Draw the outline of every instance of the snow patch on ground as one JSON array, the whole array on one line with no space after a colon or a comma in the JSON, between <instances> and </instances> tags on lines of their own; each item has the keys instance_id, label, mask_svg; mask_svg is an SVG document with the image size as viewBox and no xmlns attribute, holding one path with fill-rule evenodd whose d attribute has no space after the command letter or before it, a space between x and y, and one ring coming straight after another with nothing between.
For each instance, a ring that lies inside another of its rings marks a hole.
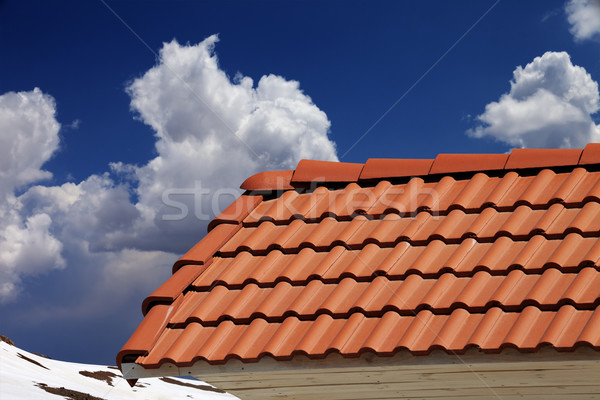
<instances>
[{"instance_id":1,"label":"snow patch on ground","mask_svg":"<svg viewBox=\"0 0 600 400\"><path fill-rule=\"evenodd\" d=\"M232 400L237 398L201 381L176 378L149 378L138 381L135 387L131 388L117 368L97 365L73 363L54 360L22 350L8 343L0 342L0 400L23 399L39 399L58 400L63 399L78 400L91 399L116 400L134 399L157 400L161 399L212 400Z\"/></svg>"}]
</instances>

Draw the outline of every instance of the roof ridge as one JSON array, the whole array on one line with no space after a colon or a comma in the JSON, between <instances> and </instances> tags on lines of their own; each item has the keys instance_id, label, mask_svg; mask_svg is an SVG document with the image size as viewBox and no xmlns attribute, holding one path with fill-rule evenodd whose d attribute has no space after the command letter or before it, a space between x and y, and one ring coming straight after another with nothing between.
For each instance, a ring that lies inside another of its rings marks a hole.
<instances>
[{"instance_id":1,"label":"roof ridge","mask_svg":"<svg viewBox=\"0 0 600 400\"><path fill-rule=\"evenodd\" d=\"M301 159L294 171L273 171L261 172L250 177L242 183L241 188L248 191L264 191L287 190L317 183L345 183L393 178L474 172L527 169L549 168L600 164L600 143L590 143L583 149L513 149L510 153L472 154L441 153L434 159L384 159L370 158L364 164Z\"/></svg>"}]
</instances>

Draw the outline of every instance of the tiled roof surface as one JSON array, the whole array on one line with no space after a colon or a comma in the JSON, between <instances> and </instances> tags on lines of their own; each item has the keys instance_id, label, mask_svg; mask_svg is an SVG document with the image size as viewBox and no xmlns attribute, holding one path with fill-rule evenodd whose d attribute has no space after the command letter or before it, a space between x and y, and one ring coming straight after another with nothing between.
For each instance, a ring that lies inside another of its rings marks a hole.
<instances>
[{"instance_id":1,"label":"tiled roof surface","mask_svg":"<svg viewBox=\"0 0 600 400\"><path fill-rule=\"evenodd\" d=\"M217 365L234 357L251 363L267 355L285 361L300 353L318 359L334 351L350 358L368 350L382 356L404 350L423 355L435 349L461 353L474 346L485 352L499 352L504 346L532 352L546 344L567 352L582 344L600 350L600 144L592 143L583 150L515 150L510 154L480 155L441 154L434 160L369 160L363 165L302 160L295 171L264 172L251 177L241 186L246 192L210 224L208 235L174 265L174 275L143 302L144 320L119 354L118 361L136 362L146 368L155 368L168 361L186 367L201 359Z\"/></svg>"}]
</instances>

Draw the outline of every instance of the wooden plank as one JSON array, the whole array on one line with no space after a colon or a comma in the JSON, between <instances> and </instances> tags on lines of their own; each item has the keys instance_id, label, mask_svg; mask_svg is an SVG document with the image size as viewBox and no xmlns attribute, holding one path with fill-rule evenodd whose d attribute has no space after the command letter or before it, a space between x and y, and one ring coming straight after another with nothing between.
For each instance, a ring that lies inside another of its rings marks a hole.
<instances>
[{"instance_id":1,"label":"wooden plank","mask_svg":"<svg viewBox=\"0 0 600 400\"><path fill-rule=\"evenodd\" d=\"M535 395L527 396L527 400L598 400L598 395L594 393L595 394L578 394L567 397L562 394ZM462 400L466 399L473 400L522 400L526 397L522 395L504 395L499 398L493 395L485 396L480 396L446 395L442 400ZM399 398L392 394L390 397L384 397L368 398L368 400L395 400ZM406 400L429 400L431 397L412 396ZM303 397L288 397L287 400L302 400ZM253 400L252 398L247 400Z\"/></svg>"},{"instance_id":2,"label":"wooden plank","mask_svg":"<svg viewBox=\"0 0 600 400\"><path fill-rule=\"evenodd\" d=\"M353 381L364 379L371 376L387 376L402 377L408 381L417 376L445 373L455 373L484 374L490 372L504 371L513 372L537 370L557 371L570 370L580 370L584 371L600 367L600 360L591 360L591 361L540 363L500 364L486 364L462 366L458 365L453 368L415 367L409 370L393 367L386 368L382 367L374 368L322 371L303 371L291 373L287 371L264 373L254 373L204 376L205 379L209 379L213 382L244 381L251 381L259 379L313 379L320 376L338 374L335 376L344 376Z\"/></svg>"},{"instance_id":3,"label":"wooden plank","mask_svg":"<svg viewBox=\"0 0 600 400\"><path fill-rule=\"evenodd\" d=\"M429 400L433 399L448 400L463 400L467 399L480 400L549 400L553 399L558 400L598 400L598 394L577 394L567 395L561 394L533 395L527 395L515 394L511 395L505 394L501 396L476 394L476 395L458 395L446 393L447 394L437 397L427 395L423 396L418 394L409 396L398 396L392 392L384 397L360 397L356 398L336 397L329 397L329 394L324 394L311 398L300 396L290 396L270 397L270 399L277 400L355 400ZM260 395L255 397L245 397L241 400L263 400L267 398ZM369 394L361 394L361 396L369 396Z\"/></svg>"},{"instance_id":4,"label":"wooden plank","mask_svg":"<svg viewBox=\"0 0 600 400\"><path fill-rule=\"evenodd\" d=\"M392 357L379 357L369 354L351 360L334 354L323 360L314 360L303 357L296 357L291 361L277 361L271 358L263 358L258 363L246 364L233 360L224 365L207 367L206 363L197 363L189 368L180 368L167 364L156 370L144 370L134 364L124 365L124 372L133 375L153 374L154 376L191 374L218 387L226 390L244 400L303 399L335 400L416 399L503 399L573 399L600 398L600 352L583 346L573 352L558 352L548 347L535 353L521 353L508 349L499 354L490 355L475 351L470 351L459 357L441 352L427 356L414 356L406 352Z\"/></svg>"},{"instance_id":5,"label":"wooden plank","mask_svg":"<svg viewBox=\"0 0 600 400\"><path fill-rule=\"evenodd\" d=\"M341 371L356 368L362 370L377 369L381 367L395 367L400 369L411 370L419 366L428 366L441 369L454 369L458 365L472 366L482 364L503 364L508 365L519 362L528 362L582 360L600 360L600 352L591 348L582 346L571 352L558 352L549 347L545 347L534 353L522 353L512 349L504 349L500 354L484 354L473 348L461 355L449 354L439 350L432 351L428 356L415 356L407 352L400 352L390 357L380 357L370 353L365 353L355 358L346 358L334 353L323 359L312 359L299 355L288 361L277 361L270 357L265 357L254 363L243 363L238 360L231 360L224 364L212 365L204 361L198 361L193 366L180 368L172 364L166 363L157 369L147 369L133 363L123 363L124 378L139 378L161 376L180 376L189 375L198 376L240 374L263 372L267 373L286 371L291 374L295 374L302 370L330 372L337 370Z\"/></svg>"},{"instance_id":6,"label":"wooden plank","mask_svg":"<svg viewBox=\"0 0 600 400\"><path fill-rule=\"evenodd\" d=\"M544 369L530 370L500 371L473 372L467 371L444 373L425 373L399 374L395 371L383 371L376 373L368 373L362 374L358 372L305 375L297 377L281 376L275 374L270 377L252 378L215 381L209 378L208 382L225 390L241 389L263 387L284 387L297 384L302 385L334 385L351 383L358 384L378 384L393 383L402 384L406 387L467 387L498 386L518 383L523 386L534 386L540 384L554 384L569 385L590 383L590 379L600 378L600 369L591 369L584 367L575 367L562 370L548 370ZM593 376L594 370L597 375Z\"/></svg>"},{"instance_id":7,"label":"wooden plank","mask_svg":"<svg viewBox=\"0 0 600 400\"><path fill-rule=\"evenodd\" d=\"M461 355L449 354L439 350L434 351L426 356L415 356L407 352L400 352L390 357L380 357L370 353L365 353L355 358L345 358L336 353L330 354L326 359L310 359L304 356L297 356L289 361L278 361L270 357L265 357L254 363L243 363L238 360L231 360L221 365L211 365L204 362L199 362L188 368L180 368L184 375L189 374L194 375L218 375L236 373L261 372L280 372L284 370L292 374L302 370L319 371L346 370L350 368L357 368L363 369L395 366L402 369L410 370L417 366L435 366L435 368L442 368L454 369L456 365L495 364L501 363L510 364L518 362L529 362L581 360L600 360L600 351L586 347L580 347L571 352L558 352L548 346L533 353L523 353L513 349L506 349L498 354L488 354L472 349Z\"/></svg>"},{"instance_id":8,"label":"wooden plank","mask_svg":"<svg viewBox=\"0 0 600 400\"><path fill-rule=\"evenodd\" d=\"M521 400L525 399L530 400L598 400L598 395L594 393L592 394L574 394L567 397L563 394L529 395L525 396L520 394L514 395L505 394L500 397L493 395L477 395L471 396L447 394L439 399L448 400L462 400L466 399L473 400ZM423 397L418 395L416 396L400 398L392 394L388 397L369 397L368 400L394 400L398 399L417 400L428 400L434 397ZM303 400L303 397L297 397L287 397L288 400ZM335 399L338 400L349 400L347 399ZM255 400L253 399L246 399L249 400ZM321 397L320 400L324 400Z\"/></svg>"},{"instance_id":9,"label":"wooden plank","mask_svg":"<svg viewBox=\"0 0 600 400\"><path fill-rule=\"evenodd\" d=\"M547 398L551 397L563 399L589 397L598 399L599 385L588 386L578 385L566 387L554 386L514 387L486 388L448 389L434 389L422 388L418 390L406 390L400 386L388 385L331 385L327 386L312 387L312 391L302 387L268 388L229 392L244 400L265 399L289 399L320 400L324 399L333 400L356 400L382 398L409 399L421 398L425 399L444 398L488 398L505 400L509 398Z\"/></svg>"}]
</instances>

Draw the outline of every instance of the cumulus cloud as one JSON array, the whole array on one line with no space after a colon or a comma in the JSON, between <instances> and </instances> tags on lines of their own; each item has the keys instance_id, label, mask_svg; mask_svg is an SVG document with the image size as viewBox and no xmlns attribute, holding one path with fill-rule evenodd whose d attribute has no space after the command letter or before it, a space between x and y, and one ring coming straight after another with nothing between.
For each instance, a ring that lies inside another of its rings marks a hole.
<instances>
[{"instance_id":1,"label":"cumulus cloud","mask_svg":"<svg viewBox=\"0 0 600 400\"><path fill-rule=\"evenodd\" d=\"M232 80L220 67L213 49L218 39L214 34L197 45L181 45L175 41L162 45L158 64L130 84L127 90L131 97L131 107L139 119L152 128L157 138L156 147L158 156L142 167L134 168L124 165L115 166L118 171L133 172L138 183L136 191L139 201L136 205L142 216L131 230L116 232L106 238L106 247L117 248L123 244L137 248L157 248L172 251L184 251L190 244L189 235L204 229L211 218L239 194L238 186L247 177L260 171L278 169L293 169L301 158L337 160L335 145L328 137L330 123L326 116L300 88L298 82L274 75L263 75L256 85L251 78L238 73ZM189 213L179 218L180 210L169 201L181 203ZM174 239L165 242L165 235L169 235Z\"/></svg>"},{"instance_id":2,"label":"cumulus cloud","mask_svg":"<svg viewBox=\"0 0 600 400\"><path fill-rule=\"evenodd\" d=\"M569 55L565 52L546 52L543 56L537 57L524 67L519 66L514 70L509 93L503 94L497 102L489 103L485 108L485 112L477 117L482 124L466 132L471 136L479 138L488 136L515 147L546 148L576 148L585 146L588 142L600 142L600 126L596 125L592 117L600 108L598 85L584 68L572 64Z\"/></svg>"},{"instance_id":3,"label":"cumulus cloud","mask_svg":"<svg viewBox=\"0 0 600 400\"><path fill-rule=\"evenodd\" d=\"M292 169L302 157L337 161L335 145L328 137L330 123L327 117L300 88L298 82L274 75L265 75L255 82L239 73L232 79L220 68L214 50L218 37L212 36L197 45L181 45L175 41L164 44L157 64L127 86L134 115L154 131L157 156L143 165L132 165L121 162L112 163L105 174L93 175L78 183L69 182L58 186L32 185L51 174L40 169L58 147L60 124L55 120L55 100L37 89L30 92L10 93L0 97L0 172L0 185L8 195L0 204L0 301L15 299L25 278L64 267L90 287L81 293L80 306L51 311L54 316L84 314L107 307L143 287L145 292L165 278L173 261L203 236L209 220L241 193L238 186L248 176L263 170ZM101 301L106 290L119 291L109 302Z\"/></svg>"},{"instance_id":4,"label":"cumulus cloud","mask_svg":"<svg viewBox=\"0 0 600 400\"><path fill-rule=\"evenodd\" d=\"M565 11L567 15L567 19L571 26L570 31L574 37L578 41L592 38L600 33L600 0L569 0L565 6Z\"/></svg>"},{"instance_id":5,"label":"cumulus cloud","mask_svg":"<svg viewBox=\"0 0 600 400\"><path fill-rule=\"evenodd\" d=\"M13 300L20 291L21 277L39 274L51 269L59 269L65 267L65 262L61 255L62 243L49 233L51 218L46 214L40 213L26 218L24 221L17 217L15 223L4 224L0 231L0 301Z\"/></svg>"},{"instance_id":6,"label":"cumulus cloud","mask_svg":"<svg viewBox=\"0 0 600 400\"><path fill-rule=\"evenodd\" d=\"M42 93L40 89L36 88L32 91L24 92L9 92L0 96L0 192L4 194L11 193L17 187L51 177L51 173L40 168L51 157L58 147L59 143L58 133L60 125L55 118L55 103L53 98Z\"/></svg>"},{"instance_id":7,"label":"cumulus cloud","mask_svg":"<svg viewBox=\"0 0 600 400\"><path fill-rule=\"evenodd\" d=\"M158 139L157 146L160 155L147 166L147 173L154 174L159 168L161 173L168 173L179 182L190 183L189 178L181 175L180 165L174 165L174 155L191 157L200 156L207 157L207 162L203 162L193 171L199 179L223 183L223 179L214 176L214 171L221 169L230 171L231 177L240 179L247 176L248 172L277 168L294 168L300 158L309 157L327 160L337 160L334 144L327 137L330 124L325 114L299 88L299 83L274 75L263 76L255 87L253 80L238 73L233 82L219 66L214 47L219 38L214 35L196 45L182 46L175 41L165 43L161 51L159 63L127 87L132 99L131 106L142 121L152 127ZM222 160L220 156L229 154L241 157ZM149 179L141 173L142 179Z\"/></svg>"},{"instance_id":8,"label":"cumulus cloud","mask_svg":"<svg viewBox=\"0 0 600 400\"><path fill-rule=\"evenodd\" d=\"M0 272L0 300L14 299L20 288L21 277L35 275L48 270L65 267L65 262L61 255L62 243L52 235L50 227L52 221L48 214L41 212L23 216L20 212L17 199L14 194L15 190L33 182L51 177L50 173L41 169L42 165L50 158L59 145L58 133L60 125L55 118L55 103L52 97L44 94L37 88L32 91L24 92L9 92L0 96L0 194Z\"/></svg>"}]
</instances>

